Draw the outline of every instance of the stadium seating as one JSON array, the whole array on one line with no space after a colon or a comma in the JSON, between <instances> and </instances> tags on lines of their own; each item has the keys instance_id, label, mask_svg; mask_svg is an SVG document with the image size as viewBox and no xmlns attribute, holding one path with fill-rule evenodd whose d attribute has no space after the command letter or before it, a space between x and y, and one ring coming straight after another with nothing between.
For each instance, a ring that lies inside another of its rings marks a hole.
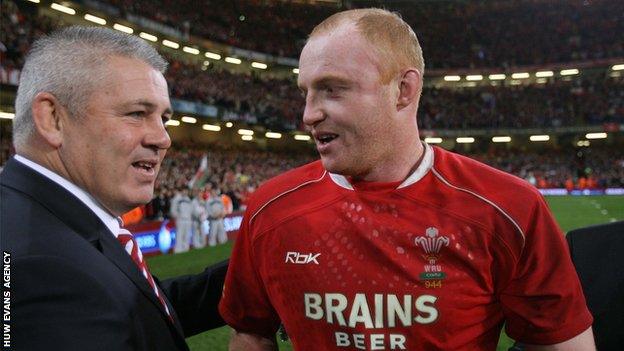
<instances>
[{"instance_id":1,"label":"stadium seating","mask_svg":"<svg viewBox=\"0 0 624 351\"><path fill-rule=\"evenodd\" d=\"M600 75L586 75L581 79L566 81L558 80L547 84L491 87L449 88L425 87L420 107L419 122L422 129L493 128L517 128L598 125L606 123L624 123L624 90L620 88L624 81L621 77L612 77ZM244 119L276 129L288 130L301 127L300 118L303 108L303 100L293 80L263 77L245 73L235 73L184 62L169 55L171 65L166 77L169 82L172 97L218 106L223 111L250 116ZM65 25L60 21L21 10L11 0L3 2L1 42L5 48L0 66L0 79L3 83L16 85L18 73L30 44L34 39L54 28Z\"/></svg>"},{"instance_id":2,"label":"stadium seating","mask_svg":"<svg viewBox=\"0 0 624 351\"><path fill-rule=\"evenodd\" d=\"M399 2L391 4L417 31L423 45L428 68L509 67L519 65L619 57L624 57L623 42L614 36L624 31L617 15L623 13L624 1L574 1L564 3L546 0L531 1L500 1L494 5L478 1L424 2L416 6ZM624 78L607 76L604 72L567 80L550 80L545 84L484 86L456 88L428 86L424 88L418 117L420 128L426 131L447 130L518 128L551 128L624 123ZM296 56L312 25L340 9L333 7L276 2L262 5L252 0L232 2L207 1L205 7L184 6L185 2L112 0L108 2L126 13L138 14L195 35L248 49L281 56ZM173 98L217 106L222 112L248 116L248 120L274 130L301 128L300 118L304 102L292 79L229 71L188 61L164 51L171 66L166 75ZM624 153L605 146L579 150L569 147L562 149L524 150L501 147L487 151L457 149L489 164L523 178L539 187L599 188L624 186ZM235 200L235 206L240 207L247 193L272 176L315 158L314 152L297 156L210 146L209 158L209 181L219 186ZM0 79L4 87L17 85L20 70L31 43L40 36L66 24L62 18L39 15L37 6L29 2L2 1L0 43ZM207 148L191 144L177 146L165 160L157 185L157 192L169 198L176 188L187 185ZM12 154L9 138L3 138L0 165ZM376 2L358 2L358 6L374 6ZM9 132L3 124L3 136Z\"/></svg>"},{"instance_id":3,"label":"stadium seating","mask_svg":"<svg viewBox=\"0 0 624 351\"><path fill-rule=\"evenodd\" d=\"M525 1L425 1L415 4L408 2L357 1L354 6L361 7L382 6L401 13L402 17L415 29L421 41L429 68L506 67L624 56L624 45L617 33L624 33L624 24L620 17L624 10L624 3L616 0L598 1L559 1L553 0ZM261 2L250 0L227 2L215 0L205 1L201 7L194 6L192 1L111 0L111 3L126 12L142 15L192 34L246 49L282 56L297 57L308 34L315 25L330 15L343 9L335 6L314 6L278 1Z\"/></svg>"}]
</instances>

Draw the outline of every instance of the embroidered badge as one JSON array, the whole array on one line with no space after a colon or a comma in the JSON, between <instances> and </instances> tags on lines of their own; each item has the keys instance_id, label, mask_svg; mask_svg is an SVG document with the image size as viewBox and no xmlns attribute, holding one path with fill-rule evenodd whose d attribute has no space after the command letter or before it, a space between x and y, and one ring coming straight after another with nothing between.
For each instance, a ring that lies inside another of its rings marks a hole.
<instances>
[{"instance_id":1,"label":"embroidered badge","mask_svg":"<svg viewBox=\"0 0 624 351\"><path fill-rule=\"evenodd\" d=\"M439 288L443 285L441 281L445 279L446 275L442 270L442 266L439 262L441 249L450 244L450 239L446 236L439 235L439 230L433 226L426 229L425 235L416 237L415 240L415 245L422 248L424 252L424 256L428 263L424 265L424 272L420 273L419 280L424 282L425 288Z\"/></svg>"}]
</instances>

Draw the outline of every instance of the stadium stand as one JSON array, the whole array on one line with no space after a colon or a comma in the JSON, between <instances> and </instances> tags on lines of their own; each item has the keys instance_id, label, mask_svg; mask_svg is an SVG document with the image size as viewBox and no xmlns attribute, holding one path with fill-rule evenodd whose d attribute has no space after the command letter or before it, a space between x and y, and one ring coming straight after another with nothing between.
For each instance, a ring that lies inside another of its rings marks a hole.
<instances>
[{"instance_id":1,"label":"stadium stand","mask_svg":"<svg viewBox=\"0 0 624 351\"><path fill-rule=\"evenodd\" d=\"M401 13L403 18L414 28L421 41L429 68L500 67L574 61L624 56L624 46L617 33L624 33L624 24L620 17L624 10L622 1L558 1L552 0L510 1L482 1L424 1L415 6L409 2L351 1L354 7L384 7ZM342 8L334 6L315 6L277 1L257 1L249 0L225 2L215 0L205 1L201 7L192 6L192 1L112 0L113 4L125 12L136 13L177 28L182 31L234 46L279 56L298 57L307 35L316 24Z\"/></svg>"},{"instance_id":2,"label":"stadium stand","mask_svg":"<svg viewBox=\"0 0 624 351\"><path fill-rule=\"evenodd\" d=\"M624 3L617 1L573 1L564 3L546 0L489 2L481 1L423 2L416 7L400 2L389 3L391 8L400 12L417 30L423 46L428 68L512 67L512 66L624 57L622 40L618 40L615 33L624 32L623 23L617 15L622 13ZM552 128L624 124L624 79L620 76L592 70L578 77L567 79L548 79L543 84L452 86L430 84L424 88L418 119L423 131L481 129ZM120 18L130 14L140 15L189 34L230 45L280 56L296 56L311 27L340 8L330 6L314 6L296 3L244 1L228 2L207 1L204 7L184 6L186 2L113 0L106 3L120 9ZM271 130L301 129L300 118L304 102L292 78L229 70L187 59L168 50L161 50L171 63L167 76L172 98L219 107L221 119L233 113L238 121L260 125ZM530 149L519 147L487 147L463 148L456 145L456 150L525 179L540 188L588 189L624 186L624 153L610 145L583 148L554 146ZM186 185L196 172L202 157L208 149L208 177L204 180L218 186L233 199L236 210L244 206L245 196L264 180L317 157L310 147L307 153L289 154L252 150L225 145L203 146L191 143L179 144L170 151L159 176L156 193L166 201L176 189ZM0 76L3 91L9 91L17 85L24 57L34 39L54 29L68 24L62 16L42 15L36 5L26 2L7 0L2 2L0 44ZM0 164L4 164L12 152L9 127L3 123ZM356 1L357 7L378 6L378 1Z\"/></svg>"},{"instance_id":3,"label":"stadium stand","mask_svg":"<svg viewBox=\"0 0 624 351\"><path fill-rule=\"evenodd\" d=\"M582 125L598 125L606 123L624 123L624 78L607 76L603 74L585 75L578 79L568 81L560 80L544 84L509 86L487 86L456 88L430 86L424 89L420 109L419 122L422 129L499 128L555 127ZM303 100L292 79L262 77L248 73L236 73L186 62L169 56L171 66L167 74L172 97L217 106L225 112L234 112L239 120L244 120L283 130L301 128L298 117L302 114ZM63 26L62 22L21 10L11 0L2 3L3 29L1 39L4 48L0 70L0 80L5 84L16 85L21 65L31 41L56 27Z\"/></svg>"}]
</instances>

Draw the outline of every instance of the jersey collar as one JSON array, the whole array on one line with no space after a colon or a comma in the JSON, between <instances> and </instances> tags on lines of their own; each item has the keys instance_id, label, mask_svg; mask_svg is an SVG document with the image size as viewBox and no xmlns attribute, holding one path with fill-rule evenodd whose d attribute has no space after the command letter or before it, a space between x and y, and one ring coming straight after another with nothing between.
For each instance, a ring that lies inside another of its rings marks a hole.
<instances>
[{"instance_id":1,"label":"jersey collar","mask_svg":"<svg viewBox=\"0 0 624 351\"><path fill-rule=\"evenodd\" d=\"M434 158L434 152L432 148L427 143L423 143L424 147L424 154L422 160L420 164L415 171L402 182L396 189L400 189L411 185L415 183L424 177L431 168L433 164ZM350 190L355 190L349 181L345 176L328 172L332 181L341 187Z\"/></svg>"}]
</instances>

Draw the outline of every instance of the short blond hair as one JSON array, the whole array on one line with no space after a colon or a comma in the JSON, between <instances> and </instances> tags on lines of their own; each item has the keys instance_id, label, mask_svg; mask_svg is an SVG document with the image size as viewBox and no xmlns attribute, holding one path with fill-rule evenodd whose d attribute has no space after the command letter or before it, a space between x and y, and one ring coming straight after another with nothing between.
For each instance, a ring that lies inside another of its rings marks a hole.
<instances>
[{"instance_id":1,"label":"short blond hair","mask_svg":"<svg viewBox=\"0 0 624 351\"><path fill-rule=\"evenodd\" d=\"M352 23L367 41L373 45L379 58L381 79L386 84L393 79L396 74L406 67L415 67L424 76L424 60L421 47L416 35L410 26L396 13L377 8L367 8L349 10L337 13L329 17L314 28L309 37L310 40L316 36L328 33L342 25Z\"/></svg>"}]
</instances>

